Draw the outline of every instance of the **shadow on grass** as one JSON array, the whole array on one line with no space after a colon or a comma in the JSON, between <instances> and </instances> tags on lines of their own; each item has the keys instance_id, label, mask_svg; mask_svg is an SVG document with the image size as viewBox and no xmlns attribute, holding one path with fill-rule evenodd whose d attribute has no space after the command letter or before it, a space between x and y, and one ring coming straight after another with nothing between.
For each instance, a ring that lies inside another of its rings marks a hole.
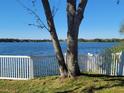
<instances>
[{"instance_id":1,"label":"shadow on grass","mask_svg":"<svg viewBox=\"0 0 124 93\"><path fill-rule=\"evenodd\" d=\"M107 75L97 74L93 74L81 73L81 76L85 76L94 77L120 77L118 78L123 77L124 77L124 76L113 76Z\"/></svg>"},{"instance_id":2,"label":"shadow on grass","mask_svg":"<svg viewBox=\"0 0 124 93\"><path fill-rule=\"evenodd\" d=\"M83 88L80 93L95 93L95 91L97 91L105 89L109 89L115 87L124 87L124 77L122 76L110 76L106 75L94 74L89 74L83 73L79 76L84 76L88 77L97 78L99 79L100 77L100 80L93 80L94 84L96 82L100 82L101 79L101 82L106 82L106 84L97 86L93 85ZM75 89L69 89L71 90L60 91L62 92L58 91L60 92L55 92L58 93L74 93L72 92L76 90ZM78 88L76 88L77 91ZM80 86L79 88L81 88Z\"/></svg>"},{"instance_id":3,"label":"shadow on grass","mask_svg":"<svg viewBox=\"0 0 124 93\"><path fill-rule=\"evenodd\" d=\"M87 87L83 89L82 92L84 92L84 93L94 93L95 91L102 90L102 89L108 89L108 88L112 88L112 87L124 87L124 77L123 76L109 76L109 75L99 75L99 74L85 74L85 73L82 73L81 76L94 77L95 78L95 77L100 77L102 80L106 82L114 82L114 83L108 84L106 85L107 84L103 85L103 86L95 87L95 86L90 86L90 87ZM116 82L116 83L115 83Z\"/></svg>"},{"instance_id":4,"label":"shadow on grass","mask_svg":"<svg viewBox=\"0 0 124 93\"><path fill-rule=\"evenodd\" d=\"M98 87L93 86L85 88L82 90L80 90L84 93L95 93L95 91L106 89L112 88L113 87L117 87L124 86L124 82L121 82L116 84L110 85L106 85Z\"/></svg>"},{"instance_id":5,"label":"shadow on grass","mask_svg":"<svg viewBox=\"0 0 124 93\"><path fill-rule=\"evenodd\" d=\"M64 91L60 91L54 93L73 93L73 91L79 89L77 88L73 88L73 89L66 90Z\"/></svg>"}]
</instances>

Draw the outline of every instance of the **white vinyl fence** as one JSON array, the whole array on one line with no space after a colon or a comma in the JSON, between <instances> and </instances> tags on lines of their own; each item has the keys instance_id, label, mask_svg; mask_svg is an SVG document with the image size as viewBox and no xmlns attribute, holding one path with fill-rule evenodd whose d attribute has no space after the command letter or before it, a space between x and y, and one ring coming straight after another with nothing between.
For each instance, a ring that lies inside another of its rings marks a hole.
<instances>
[{"instance_id":1,"label":"white vinyl fence","mask_svg":"<svg viewBox=\"0 0 124 93\"><path fill-rule=\"evenodd\" d=\"M90 54L86 55L88 56L82 55L80 55L79 58L79 62L80 70L83 72L89 72L87 73L91 72L89 73L100 74L106 75L117 76L124 76L124 57L121 52L119 53L114 53L110 56L111 55L102 55L94 54L96 55Z\"/></svg>"},{"instance_id":2,"label":"white vinyl fence","mask_svg":"<svg viewBox=\"0 0 124 93\"><path fill-rule=\"evenodd\" d=\"M54 56L19 56L0 56L0 79L13 79L24 80L31 79L38 76L43 76L58 75L59 73L59 69L56 57ZM93 54L88 53L87 55L79 55L78 60L81 72L85 72L97 74L111 75L114 76L124 76L124 53L112 53L111 55L107 55ZM65 58L66 60L66 57Z\"/></svg>"},{"instance_id":3,"label":"white vinyl fence","mask_svg":"<svg viewBox=\"0 0 124 93\"><path fill-rule=\"evenodd\" d=\"M33 68L34 74L35 77L40 76L45 76L54 75L58 75L59 73L59 69L57 61L56 56L34 56L30 57L33 59L33 66L34 70Z\"/></svg>"},{"instance_id":4,"label":"white vinyl fence","mask_svg":"<svg viewBox=\"0 0 124 93\"><path fill-rule=\"evenodd\" d=\"M33 77L33 63L32 59L28 56L7 56L4 55L0 56L0 79L10 79L19 80L23 80L32 79Z\"/></svg>"}]
</instances>

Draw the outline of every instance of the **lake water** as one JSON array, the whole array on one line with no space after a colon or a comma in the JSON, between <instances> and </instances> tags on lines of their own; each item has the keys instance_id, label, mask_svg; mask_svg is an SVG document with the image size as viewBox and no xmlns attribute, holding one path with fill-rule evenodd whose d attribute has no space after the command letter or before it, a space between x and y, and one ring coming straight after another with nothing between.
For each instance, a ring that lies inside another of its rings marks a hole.
<instances>
[{"instance_id":1,"label":"lake water","mask_svg":"<svg viewBox=\"0 0 124 93\"><path fill-rule=\"evenodd\" d=\"M37 42L39 43L33 42L22 42L18 43L15 42L11 43L0 43L0 55L54 55L55 53L54 54L54 49L52 43L53 42ZM118 44L119 43L112 42L111 44L110 42L108 43L101 42L103 43L97 42L89 42L85 43L79 43L79 46L78 51L79 49L79 54L93 53L97 53L106 48L109 48ZM61 44L63 52L64 54L66 51L66 44L65 42L61 42Z\"/></svg>"}]
</instances>

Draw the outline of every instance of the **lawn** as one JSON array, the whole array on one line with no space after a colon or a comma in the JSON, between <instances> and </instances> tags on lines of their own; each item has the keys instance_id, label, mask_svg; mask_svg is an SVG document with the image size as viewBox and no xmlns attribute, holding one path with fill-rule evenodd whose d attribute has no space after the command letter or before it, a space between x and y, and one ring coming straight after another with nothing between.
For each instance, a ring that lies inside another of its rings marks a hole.
<instances>
[{"instance_id":1,"label":"lawn","mask_svg":"<svg viewBox=\"0 0 124 93\"><path fill-rule=\"evenodd\" d=\"M112 77L96 75L83 75L78 77L77 77L74 79L71 78L61 79L57 76L42 77L33 79L33 80L22 81L12 80L0 80L0 93L124 93L124 77Z\"/></svg>"}]
</instances>

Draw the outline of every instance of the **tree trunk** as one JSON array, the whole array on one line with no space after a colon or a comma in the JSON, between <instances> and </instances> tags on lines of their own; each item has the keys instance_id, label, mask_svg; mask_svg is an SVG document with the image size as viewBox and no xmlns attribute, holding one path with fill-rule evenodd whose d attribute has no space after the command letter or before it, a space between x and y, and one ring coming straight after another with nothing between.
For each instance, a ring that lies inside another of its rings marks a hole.
<instances>
[{"instance_id":1,"label":"tree trunk","mask_svg":"<svg viewBox=\"0 0 124 93\"><path fill-rule=\"evenodd\" d=\"M69 74L68 72L69 76L74 77L80 75L80 71L78 63L78 37L74 35L70 34L70 32L68 32L67 39L67 47L68 45L67 50L67 64L68 70Z\"/></svg>"},{"instance_id":2,"label":"tree trunk","mask_svg":"<svg viewBox=\"0 0 124 93\"><path fill-rule=\"evenodd\" d=\"M79 30L75 28L76 26L75 21L76 21L75 17L76 19L75 15L76 17L76 0L67 0L67 17L68 25L67 40L67 64L69 75L69 76L74 77L78 75L80 75L80 70L78 64L78 49L77 51L78 47L78 35L76 35L78 31L76 30Z\"/></svg>"},{"instance_id":3,"label":"tree trunk","mask_svg":"<svg viewBox=\"0 0 124 93\"><path fill-rule=\"evenodd\" d=\"M46 17L48 26L49 28L49 30L53 44L55 51L59 66L60 74L62 77L66 77L68 72L67 69L64 59L64 58L61 48L58 38L58 36L57 36L55 27L52 14L51 9L49 3L49 1L47 0L41 0L41 2L42 2Z\"/></svg>"},{"instance_id":4,"label":"tree trunk","mask_svg":"<svg viewBox=\"0 0 124 93\"><path fill-rule=\"evenodd\" d=\"M79 25L77 24L77 20L73 19L75 20L73 26L71 23L72 27L73 28L68 29L67 38L67 63L69 74L69 76L74 77L80 75L80 69L78 63L78 39Z\"/></svg>"},{"instance_id":5,"label":"tree trunk","mask_svg":"<svg viewBox=\"0 0 124 93\"><path fill-rule=\"evenodd\" d=\"M87 4L87 0L80 0L77 10L76 7L76 0L67 0L67 21L68 25L67 40L67 64L69 76L74 77L80 75L80 71L78 63L78 37L79 29L81 22L82 21L85 8L86 4Z\"/></svg>"}]
</instances>

